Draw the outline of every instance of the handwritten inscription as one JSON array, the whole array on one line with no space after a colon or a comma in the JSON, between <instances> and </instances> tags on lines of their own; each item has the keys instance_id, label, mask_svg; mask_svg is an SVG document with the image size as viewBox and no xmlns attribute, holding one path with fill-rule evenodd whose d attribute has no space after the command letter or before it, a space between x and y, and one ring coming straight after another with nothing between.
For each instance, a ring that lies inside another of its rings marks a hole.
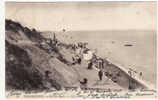
<instances>
[{"instance_id":1,"label":"handwritten inscription","mask_svg":"<svg viewBox=\"0 0 158 100\"><path fill-rule=\"evenodd\" d=\"M54 90L53 90L39 91L24 91L26 92L15 91L11 90L13 91L8 92L6 96L9 97L14 97L18 98L22 97L27 98L42 98L40 97L45 98L62 98L66 97L73 98L77 97L82 98L93 98L97 99L102 98L125 98L140 97L138 98L143 97L141 98L146 97L155 97L156 93L156 91L152 90L146 90L134 91L130 91L126 92L121 90L122 89L116 89L112 90L108 89L102 89L94 88L92 89L88 88L85 90L79 90L78 88L72 87L67 87L60 91Z\"/></svg>"}]
</instances>

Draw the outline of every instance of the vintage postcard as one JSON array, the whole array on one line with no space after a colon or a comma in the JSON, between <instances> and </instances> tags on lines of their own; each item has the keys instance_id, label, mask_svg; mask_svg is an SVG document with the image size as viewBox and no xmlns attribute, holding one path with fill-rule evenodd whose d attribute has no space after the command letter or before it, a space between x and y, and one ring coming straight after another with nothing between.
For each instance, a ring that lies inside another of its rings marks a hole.
<instances>
[{"instance_id":1,"label":"vintage postcard","mask_svg":"<svg viewBox=\"0 0 158 100\"><path fill-rule=\"evenodd\" d=\"M156 2L123 2L125 1L119 2L114 1L109 2L106 1L102 2L5 2L5 96L8 98L91 98L95 99L104 98L157 98L157 88L156 81L157 76L156 65Z\"/></svg>"}]
</instances>

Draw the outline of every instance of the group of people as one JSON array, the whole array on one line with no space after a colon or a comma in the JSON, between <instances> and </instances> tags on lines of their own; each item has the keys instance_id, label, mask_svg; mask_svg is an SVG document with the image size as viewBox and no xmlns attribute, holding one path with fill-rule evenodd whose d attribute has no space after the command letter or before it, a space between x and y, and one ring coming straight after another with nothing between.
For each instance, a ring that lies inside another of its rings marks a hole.
<instances>
[{"instance_id":1,"label":"group of people","mask_svg":"<svg viewBox=\"0 0 158 100\"><path fill-rule=\"evenodd\" d=\"M86 47L88 43L86 43L78 42L80 43L72 44L72 48L75 52L77 49L86 49L88 47Z\"/></svg>"},{"instance_id":2,"label":"group of people","mask_svg":"<svg viewBox=\"0 0 158 100\"><path fill-rule=\"evenodd\" d=\"M97 65L95 65L95 68L97 66L97 68L99 69L98 72L97 76L98 74L98 78L101 82L102 81L104 73L103 68L103 60L102 60L95 58L95 55L94 58L89 61L87 69L90 70L88 69L93 69L93 65L95 64ZM80 80L81 89L86 89L87 88L88 80L89 79L85 78L81 81ZM99 63L97 64L96 63Z\"/></svg>"},{"instance_id":3,"label":"group of people","mask_svg":"<svg viewBox=\"0 0 158 100\"><path fill-rule=\"evenodd\" d=\"M80 84L80 88L83 89L87 89L88 79L87 78L83 78L83 80L81 82L79 79ZM103 75L103 71L101 70L99 71L98 72L98 77L100 81L102 81Z\"/></svg>"},{"instance_id":4,"label":"group of people","mask_svg":"<svg viewBox=\"0 0 158 100\"><path fill-rule=\"evenodd\" d=\"M72 57L73 62L72 65L79 64L80 65L82 60L81 57L80 58L77 54L75 57Z\"/></svg>"},{"instance_id":5,"label":"group of people","mask_svg":"<svg viewBox=\"0 0 158 100\"><path fill-rule=\"evenodd\" d=\"M73 64L72 62L73 66L75 64L81 64L82 60L83 58L84 60L84 54L88 52L86 51L90 50L86 47L87 43L84 43L80 42L76 44L73 44L72 47L73 51L74 49L74 56L72 58Z\"/></svg>"},{"instance_id":6,"label":"group of people","mask_svg":"<svg viewBox=\"0 0 158 100\"><path fill-rule=\"evenodd\" d=\"M42 48L49 51L50 53L51 51L51 50L55 48L59 43L59 42L56 37L56 36L54 32L54 38L53 39L49 38L46 38L39 42L38 46L41 48Z\"/></svg>"},{"instance_id":7,"label":"group of people","mask_svg":"<svg viewBox=\"0 0 158 100\"><path fill-rule=\"evenodd\" d=\"M143 73L142 72L138 72L130 68L129 67L128 73L131 77L135 78L137 75L139 79L142 79Z\"/></svg>"}]
</instances>

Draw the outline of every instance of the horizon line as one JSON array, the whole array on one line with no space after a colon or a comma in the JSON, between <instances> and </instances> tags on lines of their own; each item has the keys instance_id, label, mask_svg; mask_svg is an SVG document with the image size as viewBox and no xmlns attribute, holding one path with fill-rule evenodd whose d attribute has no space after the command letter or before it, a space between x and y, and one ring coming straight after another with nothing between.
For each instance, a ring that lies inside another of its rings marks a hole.
<instances>
[{"instance_id":1,"label":"horizon line","mask_svg":"<svg viewBox=\"0 0 158 100\"><path fill-rule=\"evenodd\" d=\"M148 30L138 29L127 29L123 30L125 29L112 30L108 29L110 30L69 30L64 32L73 32L86 31L84 32L88 31L86 32L99 31L115 31L113 32L120 31L156 31L157 32L156 28L155 30L150 29L152 30ZM41 32L62 32L62 30L58 31L52 30L44 30L42 31L41 29ZM40 31L40 30L39 29L39 31Z\"/></svg>"}]
</instances>

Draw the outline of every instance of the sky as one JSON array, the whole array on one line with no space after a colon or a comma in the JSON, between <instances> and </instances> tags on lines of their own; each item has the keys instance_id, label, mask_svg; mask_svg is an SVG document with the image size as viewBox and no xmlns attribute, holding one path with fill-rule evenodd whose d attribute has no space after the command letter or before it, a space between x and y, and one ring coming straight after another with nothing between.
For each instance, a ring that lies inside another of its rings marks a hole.
<instances>
[{"instance_id":1,"label":"sky","mask_svg":"<svg viewBox=\"0 0 158 100\"><path fill-rule=\"evenodd\" d=\"M65 2L43 3L24 3L6 2L5 7L5 11L6 9L5 15L7 19L11 19L15 21L17 21L28 27L43 31L60 31L64 28L69 31L74 31L91 30L89 31L98 30L156 30L156 3L154 2L83 2Z\"/></svg>"}]
</instances>

